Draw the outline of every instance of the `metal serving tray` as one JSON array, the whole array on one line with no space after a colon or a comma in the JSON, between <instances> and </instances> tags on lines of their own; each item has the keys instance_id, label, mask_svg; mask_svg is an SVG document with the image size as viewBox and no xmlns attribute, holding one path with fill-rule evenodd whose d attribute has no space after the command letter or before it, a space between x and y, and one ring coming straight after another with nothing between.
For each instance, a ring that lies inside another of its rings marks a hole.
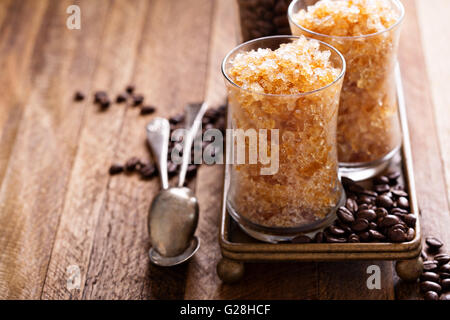
<instances>
[{"instance_id":1,"label":"metal serving tray","mask_svg":"<svg viewBox=\"0 0 450 320\"><path fill-rule=\"evenodd\" d=\"M323 243L319 244L313 243L302 244L286 243L266 243L256 240L245 234L227 212L226 205L226 195L228 187L227 174L225 171L224 187L221 210L221 220L219 241L223 258L218 264L217 271L220 278L225 282L233 282L239 280L244 275L244 263L249 262L310 261L386 260L397 261L396 268L398 276L405 280L415 280L420 275L423 265L420 257L421 249L421 232L420 219L417 219L415 237L412 241L401 243ZM419 218L419 212L414 180L411 151L403 90L399 68L397 65L396 74L398 107L403 137L402 146L392 160L387 171L394 168L401 169L402 175L399 180L405 187L409 194L411 212ZM224 166L227 172L228 166Z\"/></svg>"}]
</instances>

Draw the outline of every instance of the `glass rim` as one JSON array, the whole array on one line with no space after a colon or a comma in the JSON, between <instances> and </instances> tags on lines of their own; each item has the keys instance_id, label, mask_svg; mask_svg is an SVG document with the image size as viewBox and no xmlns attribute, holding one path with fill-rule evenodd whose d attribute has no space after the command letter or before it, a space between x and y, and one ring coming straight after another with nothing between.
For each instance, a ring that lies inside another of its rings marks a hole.
<instances>
[{"instance_id":1,"label":"glass rim","mask_svg":"<svg viewBox=\"0 0 450 320\"><path fill-rule=\"evenodd\" d=\"M225 70L225 66L229 59L231 55L246 45L264 40L275 39L300 39L300 36L288 35L277 35L275 36L270 36L258 38L242 43L234 48L229 52L227 54L223 60L221 66L221 70L223 75L228 82L239 89L252 94L270 97L297 97L304 96L316 93L329 87L333 85L343 78L346 71L346 62L344 56L335 48L331 45L325 42L315 39L304 36L308 40L314 40L327 47L338 55L342 63L342 68L338 76L331 82L324 86L311 91L303 92L292 94L282 94L262 93L243 88L234 82L227 74Z\"/></svg>"},{"instance_id":2,"label":"glass rim","mask_svg":"<svg viewBox=\"0 0 450 320\"><path fill-rule=\"evenodd\" d=\"M319 33L306 28L302 26L295 22L292 18L294 5L302 0L293 0L290 4L288 8L288 20L293 24L302 30L310 34L326 38L345 40L352 40L369 38L378 36L379 35L392 30L399 26L403 20L405 15L405 10L403 5L400 0L388 0L397 5L400 11L400 15L397 20L393 25L386 29L379 31L375 33L361 35L353 36L337 36Z\"/></svg>"}]
</instances>

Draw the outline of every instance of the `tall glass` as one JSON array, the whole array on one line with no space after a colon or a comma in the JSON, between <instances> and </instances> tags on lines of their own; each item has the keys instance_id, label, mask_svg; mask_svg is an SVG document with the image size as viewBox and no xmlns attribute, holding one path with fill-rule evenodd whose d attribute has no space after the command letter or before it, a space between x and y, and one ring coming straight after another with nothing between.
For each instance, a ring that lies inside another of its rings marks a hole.
<instances>
[{"instance_id":1,"label":"tall glass","mask_svg":"<svg viewBox=\"0 0 450 320\"><path fill-rule=\"evenodd\" d=\"M269 242L289 240L301 234L312 234L334 222L336 209L343 203L345 195L338 177L338 167L336 143L337 116L339 97L345 71L345 62L342 55L334 48L320 41L320 49L331 51L330 59L334 68L339 69L339 76L326 86L310 92L287 95L257 93L243 88L236 84L227 73L231 65L230 61L239 53L261 48L277 49L281 44L290 42L299 38L291 36L275 36L252 40L240 45L230 52L223 61L222 68L228 93L228 126L234 133L241 129L246 132L252 129L257 133L267 128L269 154L273 155L278 148L277 171L266 174L260 170L268 166L260 163L234 163L227 166L227 178L229 182L227 193L227 207L230 214L247 233L255 238ZM227 135L227 153L232 153L232 159L236 162L236 152L238 139L231 140ZM250 139L245 139L245 147L248 152L253 148ZM278 132L278 139L274 138L271 132Z\"/></svg>"},{"instance_id":2,"label":"tall glass","mask_svg":"<svg viewBox=\"0 0 450 320\"><path fill-rule=\"evenodd\" d=\"M373 176L383 170L401 145L401 133L397 109L395 78L395 68L400 31L400 27L404 14L404 8L398 0L388 0L392 9L398 18L392 26L382 31L368 35L354 36L334 36L315 32L307 29L298 23L295 14L313 4L319 0L294 0L287 11L292 34L297 35L303 35L323 41L333 46L343 54L347 63L347 69L340 98L338 125L338 155L341 174L356 180L362 180Z\"/></svg>"}]
</instances>

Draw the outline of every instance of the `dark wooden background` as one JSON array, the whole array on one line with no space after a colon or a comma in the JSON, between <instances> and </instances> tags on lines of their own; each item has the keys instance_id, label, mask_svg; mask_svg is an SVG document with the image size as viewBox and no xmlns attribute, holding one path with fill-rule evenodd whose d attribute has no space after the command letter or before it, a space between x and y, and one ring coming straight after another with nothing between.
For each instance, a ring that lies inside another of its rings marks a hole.
<instances>
[{"instance_id":1,"label":"dark wooden background","mask_svg":"<svg viewBox=\"0 0 450 320\"><path fill-rule=\"evenodd\" d=\"M218 232L222 171L220 166L203 166L193 184L200 201L201 217L197 233L203 242L200 250L191 263L168 269L151 266L147 255L149 247L146 223L148 205L159 186L158 180L142 181L136 176L108 176L107 169L112 162L123 162L132 156L150 157L145 143L144 126L152 116L139 116L138 110L114 104L108 112L99 112L90 97L95 90L106 89L114 96L132 82L158 110L155 115L168 117L182 111L186 103L200 101L208 94L215 103L220 103L225 95L219 67L223 57L236 43L236 9L232 0L107 0L85 1L47 0L0 0L0 298L17 299L165 299L177 298L198 299L266 299L388 299L417 297L417 285L398 282L391 262L297 263L248 265L244 281L235 285L223 285L214 271L219 258ZM415 1L404 1L407 11L401 43L400 59L406 93L416 178L425 235L433 233L450 243L445 160L441 156L439 137L441 133L436 126ZM369 290L366 286L366 267L371 264L380 265L382 272L382 290ZM81 30L66 29L66 7L75 3L81 7ZM67 268L72 265L80 266L81 289L67 289ZM72 102L75 89L89 94L89 98L81 103Z\"/></svg>"}]
</instances>

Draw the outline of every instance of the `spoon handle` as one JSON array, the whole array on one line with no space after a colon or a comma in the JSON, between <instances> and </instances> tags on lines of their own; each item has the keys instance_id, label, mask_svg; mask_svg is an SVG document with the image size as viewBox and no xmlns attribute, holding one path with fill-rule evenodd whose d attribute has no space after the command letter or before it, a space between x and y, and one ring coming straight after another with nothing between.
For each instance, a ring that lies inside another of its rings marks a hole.
<instances>
[{"instance_id":1,"label":"spoon handle","mask_svg":"<svg viewBox=\"0 0 450 320\"><path fill-rule=\"evenodd\" d=\"M170 126L168 120L163 118L158 117L149 122L146 127L147 135L147 140L151 148L152 153L158 169L163 189L168 189L169 185L168 181L167 164L167 160L168 148L170 132Z\"/></svg>"},{"instance_id":2,"label":"spoon handle","mask_svg":"<svg viewBox=\"0 0 450 320\"><path fill-rule=\"evenodd\" d=\"M205 100L198 111L190 122L188 118L188 124L189 128L186 135L186 140L183 146L182 164L181 165L178 183L178 186L181 187L184 185L188 165L191 154L191 149L193 141L201 124L202 120L204 114L208 108L207 102ZM193 114L194 112L197 110L193 110Z\"/></svg>"}]
</instances>

